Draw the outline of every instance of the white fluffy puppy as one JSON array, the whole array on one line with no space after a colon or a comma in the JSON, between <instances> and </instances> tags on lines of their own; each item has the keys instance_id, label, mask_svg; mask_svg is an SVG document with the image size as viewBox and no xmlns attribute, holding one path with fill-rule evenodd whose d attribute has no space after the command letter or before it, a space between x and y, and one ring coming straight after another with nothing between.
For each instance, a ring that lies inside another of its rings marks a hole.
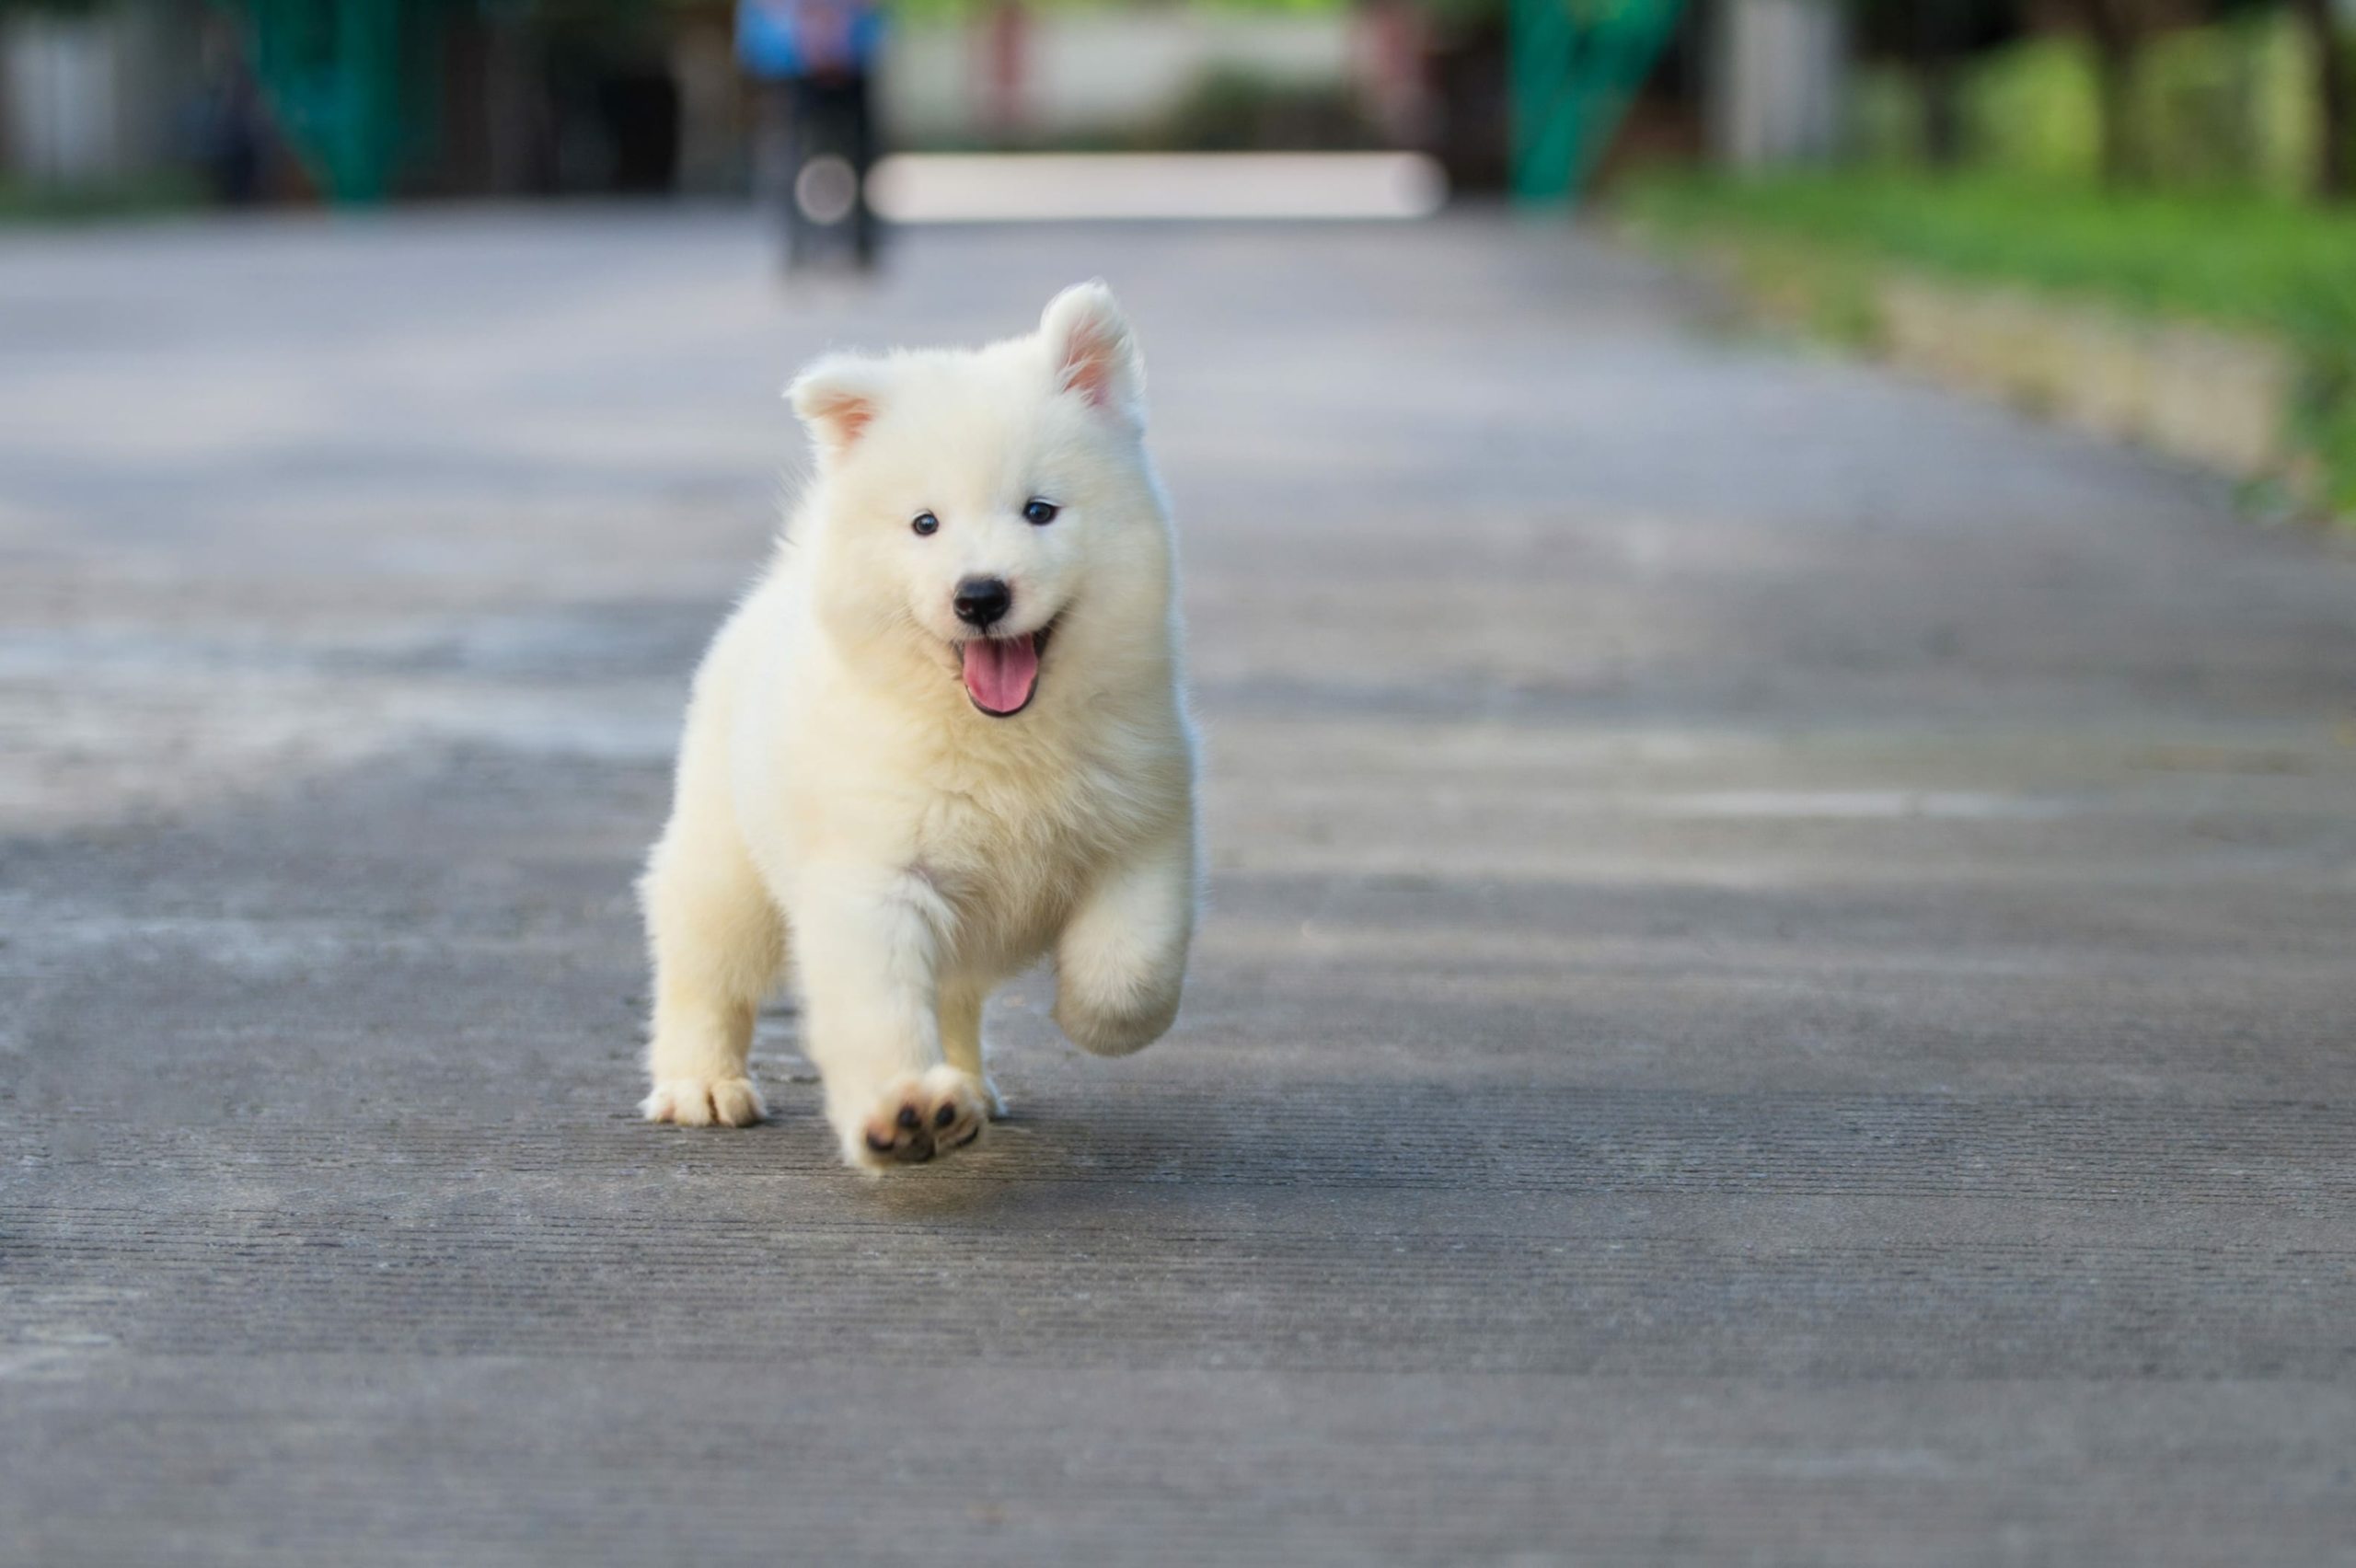
<instances>
[{"instance_id":1,"label":"white fluffy puppy","mask_svg":"<svg viewBox=\"0 0 2356 1568\"><path fill-rule=\"evenodd\" d=\"M824 1076L826 1113L848 1161L872 1170L965 1147L1000 1106L985 1071L980 1023L985 997L1003 979L1052 952L1061 1029L1090 1053L1121 1055L1155 1041L1174 1020L1197 902L1194 742L1182 695L1172 540L1164 502L1143 444L1142 362L1111 292L1094 282L1059 294L1034 335L978 349L824 358L789 393L817 452L816 473L762 579L717 635L696 677L677 766L673 811L641 885L655 974L647 1118L689 1125L745 1125L765 1113L746 1065L757 1004L790 963L802 1000L806 1050Z\"/></svg>"}]
</instances>

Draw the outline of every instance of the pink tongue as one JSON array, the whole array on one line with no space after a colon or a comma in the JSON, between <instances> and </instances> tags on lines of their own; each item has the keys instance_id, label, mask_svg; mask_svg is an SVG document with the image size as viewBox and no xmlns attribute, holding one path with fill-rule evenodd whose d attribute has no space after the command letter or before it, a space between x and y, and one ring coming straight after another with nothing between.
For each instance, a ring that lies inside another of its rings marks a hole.
<instances>
[{"instance_id":1,"label":"pink tongue","mask_svg":"<svg viewBox=\"0 0 2356 1568\"><path fill-rule=\"evenodd\" d=\"M1039 663L1033 636L1015 639L976 639L963 645L963 678L971 698L985 710L1002 716L1022 709L1031 697Z\"/></svg>"}]
</instances>

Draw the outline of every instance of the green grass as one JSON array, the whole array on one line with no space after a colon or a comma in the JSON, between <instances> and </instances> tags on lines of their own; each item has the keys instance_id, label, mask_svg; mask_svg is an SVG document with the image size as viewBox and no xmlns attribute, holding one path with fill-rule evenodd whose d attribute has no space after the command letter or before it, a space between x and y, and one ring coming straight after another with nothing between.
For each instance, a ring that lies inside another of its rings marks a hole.
<instances>
[{"instance_id":1,"label":"green grass","mask_svg":"<svg viewBox=\"0 0 2356 1568\"><path fill-rule=\"evenodd\" d=\"M1789 281L1799 266L1822 269L1812 313L1837 315L1862 292L1856 280L1878 266L1897 266L1957 281L2015 285L2142 314L2195 319L2269 333L2292 347L2304 368L2299 434L2321 463L2327 502L2343 513L2356 513L2356 213L2259 198L2106 193L1988 179L1857 173L1796 175L1753 179L1683 175L1645 179L1623 193L1617 210L1642 230L1674 243L1708 243L1757 251L1746 264Z\"/></svg>"},{"instance_id":2,"label":"green grass","mask_svg":"<svg viewBox=\"0 0 2356 1568\"><path fill-rule=\"evenodd\" d=\"M1759 180L1680 177L1639 184L1622 203L1627 214L1671 234L1734 227L1848 248L1951 277L2017 283L2096 298L2128 307L2304 334L2315 332L2356 336L2356 214L2254 198L2116 195L1986 180L1819 175Z\"/></svg>"}]
</instances>

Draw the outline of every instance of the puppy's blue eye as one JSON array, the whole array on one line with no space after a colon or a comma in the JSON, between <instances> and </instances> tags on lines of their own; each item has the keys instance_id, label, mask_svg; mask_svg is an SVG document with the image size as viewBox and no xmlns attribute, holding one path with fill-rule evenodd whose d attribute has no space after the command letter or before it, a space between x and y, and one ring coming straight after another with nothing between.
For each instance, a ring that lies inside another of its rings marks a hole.
<instances>
[{"instance_id":1,"label":"puppy's blue eye","mask_svg":"<svg viewBox=\"0 0 2356 1568\"><path fill-rule=\"evenodd\" d=\"M1054 521L1060 510L1057 505L1044 500L1034 498L1028 502L1022 512L1026 521L1034 525L1045 525Z\"/></svg>"},{"instance_id":2,"label":"puppy's blue eye","mask_svg":"<svg viewBox=\"0 0 2356 1568\"><path fill-rule=\"evenodd\" d=\"M939 520L932 513L925 512L914 518L911 525L914 533L920 536L927 536L935 534L941 525Z\"/></svg>"}]
</instances>

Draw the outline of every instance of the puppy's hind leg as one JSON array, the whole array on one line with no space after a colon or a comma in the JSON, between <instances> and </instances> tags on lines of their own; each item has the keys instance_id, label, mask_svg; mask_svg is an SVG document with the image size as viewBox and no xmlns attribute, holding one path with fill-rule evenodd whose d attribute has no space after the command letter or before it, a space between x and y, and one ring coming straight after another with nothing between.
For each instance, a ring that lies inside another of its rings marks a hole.
<instances>
[{"instance_id":1,"label":"puppy's hind leg","mask_svg":"<svg viewBox=\"0 0 2356 1568\"><path fill-rule=\"evenodd\" d=\"M762 1119L766 1109L747 1069L756 1009L783 965L786 927L744 847L714 766L691 744L683 760L675 811L640 885L653 963L655 999L648 1059L650 1091L641 1106L647 1120L689 1125L745 1125Z\"/></svg>"},{"instance_id":2,"label":"puppy's hind leg","mask_svg":"<svg viewBox=\"0 0 2356 1568\"><path fill-rule=\"evenodd\" d=\"M942 984L938 1012L942 1052L949 1065L979 1080L991 1121L1004 1118L1006 1104L987 1071L981 1023L986 994L978 985L964 982Z\"/></svg>"}]
</instances>

